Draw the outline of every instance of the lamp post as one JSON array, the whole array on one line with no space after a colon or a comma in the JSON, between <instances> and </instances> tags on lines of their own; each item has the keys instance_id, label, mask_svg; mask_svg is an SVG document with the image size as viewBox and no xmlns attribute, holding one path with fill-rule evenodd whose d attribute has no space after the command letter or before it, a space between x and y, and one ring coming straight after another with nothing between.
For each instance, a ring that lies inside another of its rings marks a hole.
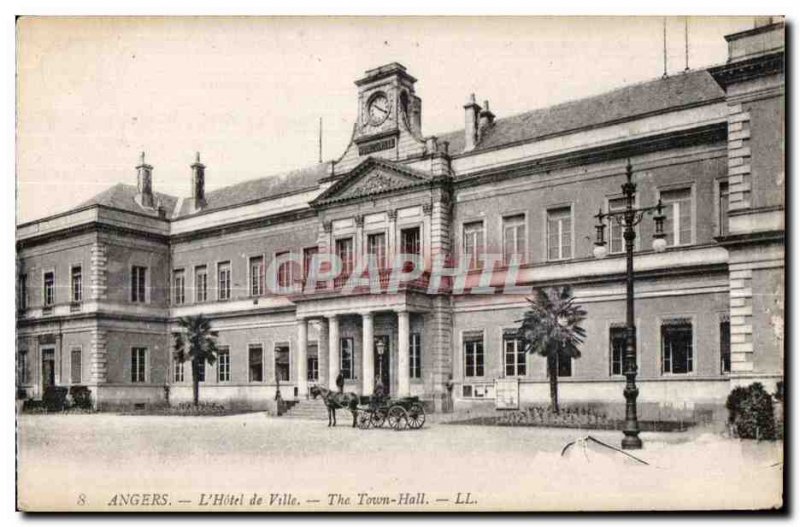
<instances>
[{"instance_id":1,"label":"lamp post","mask_svg":"<svg viewBox=\"0 0 800 527\"><path fill-rule=\"evenodd\" d=\"M600 259L607 255L606 243L604 238L605 220L614 221L622 227L626 253L626 343L623 362L623 372L626 378L626 384L623 392L626 402L626 416L623 431L624 436L621 445L623 449L640 449L642 445L638 420L636 403L639 391L636 385L637 366L636 351L636 330L634 320L634 269L633 262L634 242L636 237L635 226L639 224L645 215L654 212L655 229L653 247L655 252L663 252L667 246L663 229L665 217L661 200L655 206L634 208L636 185L633 181L632 167L629 159L626 166L627 181L621 187L627 206L622 210L604 213L601 209L595 217L598 221L596 228L597 238L595 242L594 256Z\"/></svg>"}]
</instances>

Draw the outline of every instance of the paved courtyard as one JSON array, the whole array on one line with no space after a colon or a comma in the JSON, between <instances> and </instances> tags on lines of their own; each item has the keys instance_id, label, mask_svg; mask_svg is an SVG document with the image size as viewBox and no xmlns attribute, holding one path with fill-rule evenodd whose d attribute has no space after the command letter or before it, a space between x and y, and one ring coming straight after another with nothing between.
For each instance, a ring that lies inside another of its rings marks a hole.
<instances>
[{"instance_id":1,"label":"paved courtyard","mask_svg":"<svg viewBox=\"0 0 800 527\"><path fill-rule=\"evenodd\" d=\"M781 504L782 443L740 442L697 430L680 434L642 433L646 448L636 454L650 464L646 466L596 448L572 448L566 458L559 455L564 444L587 433L576 430L449 425L430 422L420 431L358 430L343 426L328 429L325 422L275 418L256 413L224 417L184 417L96 415L22 415L18 422L19 455L18 459L19 501L22 508L142 510L232 510L250 506L255 492L254 510L295 510L334 507L338 510L376 510L393 506L415 511L445 509L460 502L464 508L554 510L567 509L762 508ZM590 432L599 439L617 445L620 432Z\"/></svg>"}]
</instances>

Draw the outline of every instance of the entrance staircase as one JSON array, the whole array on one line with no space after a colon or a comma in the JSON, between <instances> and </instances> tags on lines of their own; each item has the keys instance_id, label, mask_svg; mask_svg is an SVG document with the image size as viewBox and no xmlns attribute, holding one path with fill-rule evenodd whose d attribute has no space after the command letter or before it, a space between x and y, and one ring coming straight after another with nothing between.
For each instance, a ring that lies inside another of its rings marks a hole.
<instances>
[{"instance_id":1,"label":"entrance staircase","mask_svg":"<svg viewBox=\"0 0 800 527\"><path fill-rule=\"evenodd\" d=\"M327 410L322 399L301 399L288 410L282 417L287 418L292 418L314 420L318 420L327 422ZM338 412L337 419L342 413ZM350 412L346 412L348 416Z\"/></svg>"}]
</instances>

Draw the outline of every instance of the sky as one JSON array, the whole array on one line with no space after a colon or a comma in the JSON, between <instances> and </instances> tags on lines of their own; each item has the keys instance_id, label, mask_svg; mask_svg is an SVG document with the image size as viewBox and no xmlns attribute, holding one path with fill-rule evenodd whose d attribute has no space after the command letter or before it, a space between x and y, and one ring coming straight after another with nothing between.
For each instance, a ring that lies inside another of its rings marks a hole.
<instances>
[{"instance_id":1,"label":"sky","mask_svg":"<svg viewBox=\"0 0 800 527\"><path fill-rule=\"evenodd\" d=\"M356 116L357 89L354 83L368 69L390 62L401 62L417 80L416 92L422 99L422 127L427 136L463 128L463 106L472 92L480 102L488 100L497 118L607 91L627 84L657 78L664 72L662 17L596 18L515 17L395 18L254 18L30 18L17 22L17 223L21 223L70 209L116 183L135 184L139 154L143 151L152 166L155 191L186 197L190 191L190 166L198 150L206 169L206 190L311 165L318 161L319 118L323 120L323 158L337 159L347 146ZM751 17L692 17L688 18L689 66L694 69L725 62L728 54L724 35L754 27ZM685 18L667 18L667 73L680 74L685 68Z\"/></svg>"}]
</instances>

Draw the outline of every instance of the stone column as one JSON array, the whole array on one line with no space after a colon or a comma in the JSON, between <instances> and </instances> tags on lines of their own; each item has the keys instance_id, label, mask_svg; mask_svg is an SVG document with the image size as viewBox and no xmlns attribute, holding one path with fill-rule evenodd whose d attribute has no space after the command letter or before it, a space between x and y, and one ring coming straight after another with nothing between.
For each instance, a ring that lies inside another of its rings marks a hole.
<instances>
[{"instance_id":1,"label":"stone column","mask_svg":"<svg viewBox=\"0 0 800 527\"><path fill-rule=\"evenodd\" d=\"M319 328L318 333L318 385L322 387L329 387L329 363L330 359L329 342L328 324L327 320L323 318L318 321Z\"/></svg>"},{"instance_id":2,"label":"stone column","mask_svg":"<svg viewBox=\"0 0 800 527\"><path fill-rule=\"evenodd\" d=\"M298 390L298 398L302 398L307 397L308 393L307 370L307 355L308 333L308 322L304 317L297 319L297 335L298 339L297 346L296 369L297 373L296 385Z\"/></svg>"},{"instance_id":3,"label":"stone column","mask_svg":"<svg viewBox=\"0 0 800 527\"><path fill-rule=\"evenodd\" d=\"M363 361L362 374L363 379L362 388L362 395L372 395L375 381L374 364L374 342L373 319L373 314L368 312L362 314L362 335L363 339L362 348L362 357Z\"/></svg>"},{"instance_id":4,"label":"stone column","mask_svg":"<svg viewBox=\"0 0 800 527\"><path fill-rule=\"evenodd\" d=\"M409 359L410 337L410 315L408 311L398 311L397 315L398 317L398 396L402 397L410 395L410 382Z\"/></svg>"},{"instance_id":5,"label":"stone column","mask_svg":"<svg viewBox=\"0 0 800 527\"><path fill-rule=\"evenodd\" d=\"M329 373L328 380L330 389L335 391L337 390L336 379L339 373L340 360L339 355L339 323L336 315L328 316L329 332L329 345L328 343L329 359L328 363L329 369Z\"/></svg>"}]
</instances>

